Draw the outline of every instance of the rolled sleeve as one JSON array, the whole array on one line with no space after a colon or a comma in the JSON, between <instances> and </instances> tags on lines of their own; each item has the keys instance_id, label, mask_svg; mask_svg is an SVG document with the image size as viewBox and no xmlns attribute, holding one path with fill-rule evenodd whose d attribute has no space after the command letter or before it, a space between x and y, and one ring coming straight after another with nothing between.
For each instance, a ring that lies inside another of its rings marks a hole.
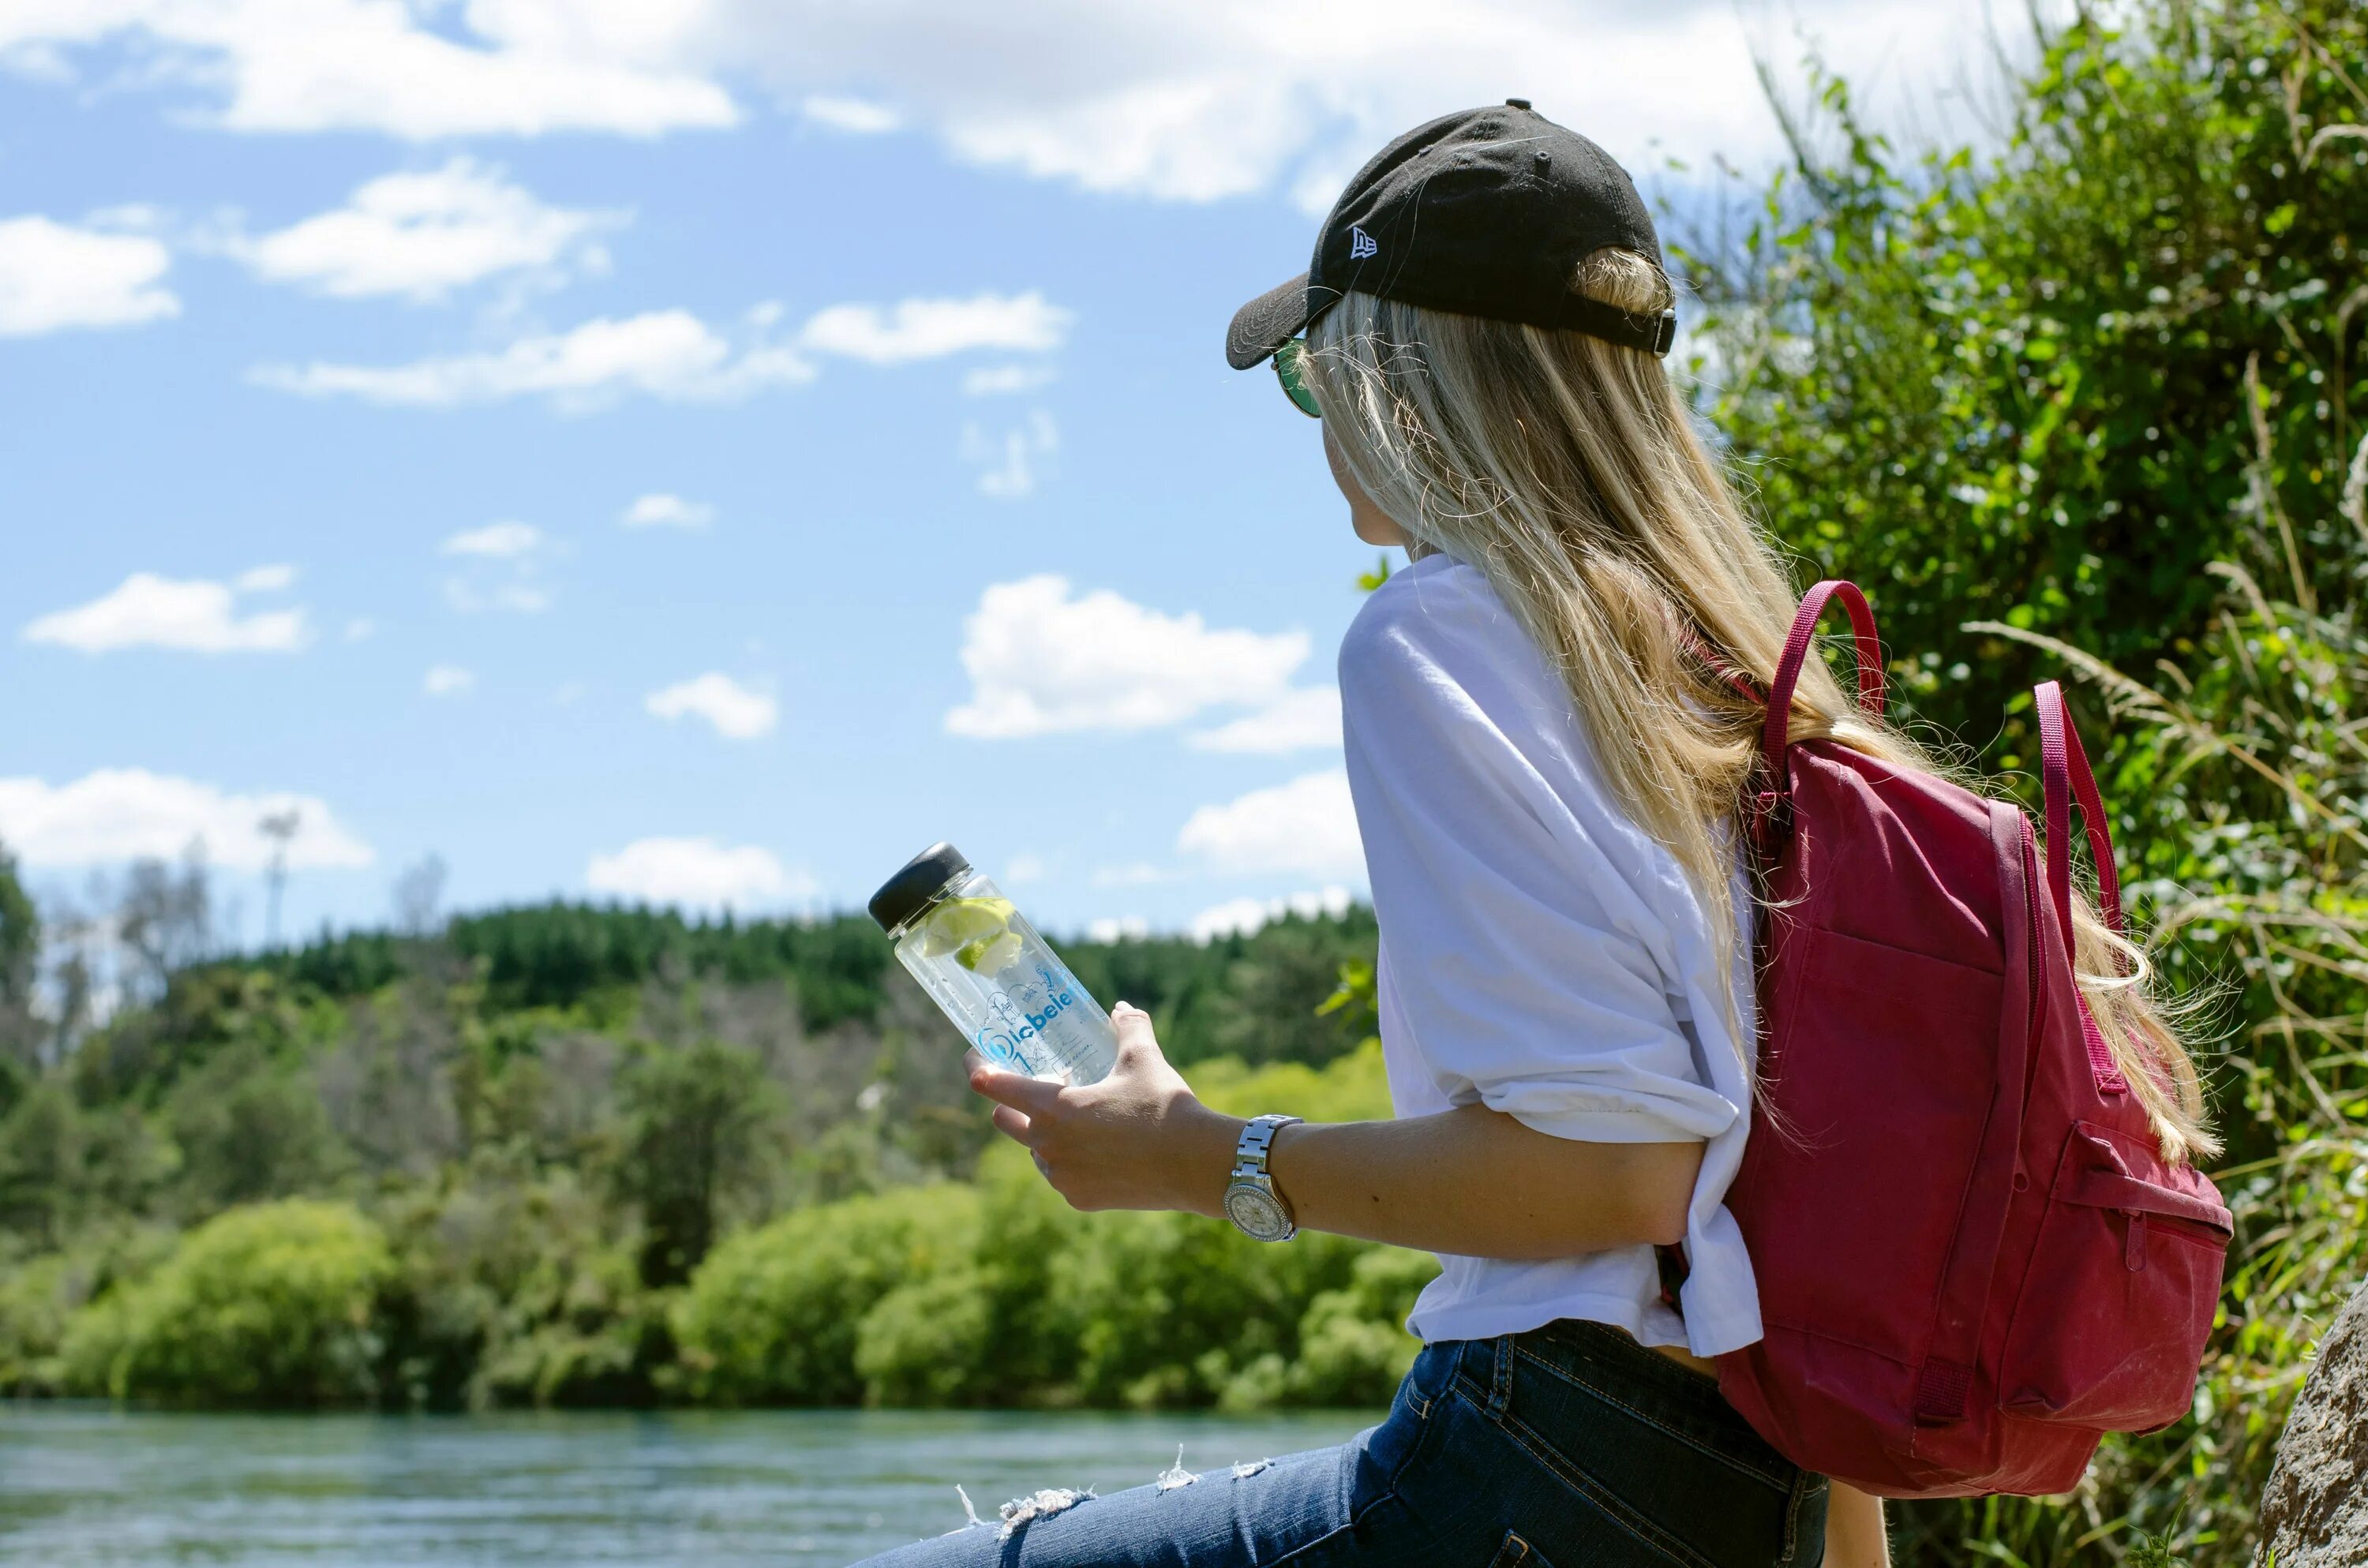
<instances>
[{"instance_id":1,"label":"rolled sleeve","mask_svg":"<svg viewBox=\"0 0 2368 1568\"><path fill-rule=\"evenodd\" d=\"M1341 667L1347 763L1374 896L1387 935L1389 998L1441 1092L1452 1104L1482 1103L1548 1135L1598 1142L1688 1142L1714 1138L1741 1114L1731 1099L1707 1085L1693 1032L1671 998L1655 943L1659 926L1613 857L1626 819L1600 801L1573 801L1550 785L1534 752L1552 733L1518 713L1491 717L1520 699L1485 659L1463 658L1454 627L1408 613L1361 624L1343 650ZM1558 778L1584 777L1592 770L1554 767Z\"/></svg>"}]
</instances>

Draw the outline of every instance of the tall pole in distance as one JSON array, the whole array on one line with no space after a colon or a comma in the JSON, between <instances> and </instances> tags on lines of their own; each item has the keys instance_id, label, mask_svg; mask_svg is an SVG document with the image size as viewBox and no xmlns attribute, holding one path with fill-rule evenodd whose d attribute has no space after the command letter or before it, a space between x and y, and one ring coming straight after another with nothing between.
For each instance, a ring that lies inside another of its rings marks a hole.
<instances>
[{"instance_id":1,"label":"tall pole in distance","mask_svg":"<svg viewBox=\"0 0 2368 1568\"><path fill-rule=\"evenodd\" d=\"M268 896L265 948L277 949L279 944L279 924L282 894L286 878L289 846L301 829L301 811L292 807L263 816L256 824L257 831L273 842L273 850L268 868Z\"/></svg>"}]
</instances>

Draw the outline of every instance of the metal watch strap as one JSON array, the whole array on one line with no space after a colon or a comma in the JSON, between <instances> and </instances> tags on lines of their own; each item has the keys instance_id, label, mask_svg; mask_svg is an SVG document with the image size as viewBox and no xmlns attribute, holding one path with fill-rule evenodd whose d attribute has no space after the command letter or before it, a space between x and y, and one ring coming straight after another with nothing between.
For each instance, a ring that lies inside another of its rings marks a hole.
<instances>
[{"instance_id":1,"label":"metal watch strap","mask_svg":"<svg viewBox=\"0 0 2368 1568\"><path fill-rule=\"evenodd\" d=\"M1274 1138L1281 1127L1301 1123L1304 1119L1292 1116L1268 1114L1253 1118L1246 1125L1237 1143L1235 1165L1231 1173L1234 1180L1259 1183L1271 1190L1272 1183L1268 1156Z\"/></svg>"}]
</instances>

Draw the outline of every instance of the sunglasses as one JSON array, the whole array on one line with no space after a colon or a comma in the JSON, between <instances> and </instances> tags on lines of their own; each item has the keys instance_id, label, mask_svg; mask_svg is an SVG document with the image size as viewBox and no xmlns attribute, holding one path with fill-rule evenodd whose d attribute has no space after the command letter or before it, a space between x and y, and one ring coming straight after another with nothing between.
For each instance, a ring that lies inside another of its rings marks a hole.
<instances>
[{"instance_id":1,"label":"sunglasses","mask_svg":"<svg viewBox=\"0 0 2368 1568\"><path fill-rule=\"evenodd\" d=\"M1295 337L1285 342L1274 355L1272 360L1279 381L1292 404L1308 416L1321 419L1322 411L1306 379L1305 367L1306 348L1303 338Z\"/></svg>"}]
</instances>

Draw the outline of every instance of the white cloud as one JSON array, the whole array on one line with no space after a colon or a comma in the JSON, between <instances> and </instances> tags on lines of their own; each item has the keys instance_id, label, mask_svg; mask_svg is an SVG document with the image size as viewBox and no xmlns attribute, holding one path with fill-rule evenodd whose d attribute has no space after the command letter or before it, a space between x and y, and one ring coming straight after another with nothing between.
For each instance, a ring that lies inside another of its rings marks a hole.
<instances>
[{"instance_id":1,"label":"white cloud","mask_svg":"<svg viewBox=\"0 0 2368 1568\"><path fill-rule=\"evenodd\" d=\"M694 837L648 837L638 840L611 854L595 854L587 867L586 881L591 891L656 904L677 904L698 908L743 907L787 900L816 898L820 891L810 877L788 870L771 852L756 846L725 846L711 836Z\"/></svg>"},{"instance_id":2,"label":"white cloud","mask_svg":"<svg viewBox=\"0 0 2368 1568\"><path fill-rule=\"evenodd\" d=\"M1779 157L1782 141L1755 74L1756 54L1789 63L1810 36L1882 118L1899 104L1936 133L1974 127L1997 49L2027 60L2029 37L1975 0L1793 0L1784 6L1467 0L1450 8L1411 0L1142 0L1121 6L1049 0L1021 12L960 0L898 0L853 7L838 0L471 0L464 6L413 0L22 0L0 12L0 52L51 79L75 79L79 47L129 34L145 48L135 83L197 88L220 104L216 123L240 131L370 130L414 139L592 130L640 134L734 123L739 112L721 79L754 80L822 122L871 130L898 104L958 158L1100 190L1195 201L1279 189L1318 210L1383 141L1429 116L1532 88L1542 110L1596 136L1637 168L1673 155L1702 168L1713 153L1748 165ZM1686 92L1668 92L1670 62L1683 62ZM2042 0L2044 13L2060 18L2069 0ZM1558 98L1551 84L1587 84Z\"/></svg>"},{"instance_id":3,"label":"white cloud","mask_svg":"<svg viewBox=\"0 0 2368 1568\"><path fill-rule=\"evenodd\" d=\"M464 694L473 687L476 677L472 672L463 667L448 665L438 665L427 670L423 680L423 690L430 697L442 697Z\"/></svg>"},{"instance_id":4,"label":"white cloud","mask_svg":"<svg viewBox=\"0 0 2368 1568\"><path fill-rule=\"evenodd\" d=\"M1318 878L1363 878L1363 857L1345 770L1335 769L1304 776L1282 785L1252 790L1225 804L1200 807L1185 824L1177 839L1179 852L1200 858L1219 871L1239 874L1292 874Z\"/></svg>"},{"instance_id":5,"label":"white cloud","mask_svg":"<svg viewBox=\"0 0 2368 1568\"><path fill-rule=\"evenodd\" d=\"M1013 499L1031 494L1036 486L1036 463L1058 449L1058 428L1051 415L1042 409L1031 411L1026 423L1005 431L999 438L991 438L975 424L964 426L960 449L964 460L981 465L978 480L980 492L997 498Z\"/></svg>"},{"instance_id":6,"label":"white cloud","mask_svg":"<svg viewBox=\"0 0 2368 1568\"><path fill-rule=\"evenodd\" d=\"M1135 915L1095 919L1087 926L1087 940L1097 943L1110 944L1124 940L1140 940L1149 936L1149 924L1144 917Z\"/></svg>"},{"instance_id":7,"label":"white cloud","mask_svg":"<svg viewBox=\"0 0 2368 1568\"><path fill-rule=\"evenodd\" d=\"M714 517L714 508L710 505L690 501L672 494L654 493L639 496L620 517L621 526L633 528L670 528L687 530L703 530Z\"/></svg>"},{"instance_id":8,"label":"white cloud","mask_svg":"<svg viewBox=\"0 0 2368 1568\"><path fill-rule=\"evenodd\" d=\"M298 575L297 568L288 563L271 563L252 568L233 578L232 585L235 591L262 593L280 591L292 585Z\"/></svg>"},{"instance_id":9,"label":"white cloud","mask_svg":"<svg viewBox=\"0 0 2368 1568\"><path fill-rule=\"evenodd\" d=\"M1042 881L1048 873L1049 869L1044 859L1038 855L1023 853L1012 857L1004 866L1000 881L1006 886L1020 886Z\"/></svg>"},{"instance_id":10,"label":"white cloud","mask_svg":"<svg viewBox=\"0 0 2368 1568\"><path fill-rule=\"evenodd\" d=\"M682 30L672 60L726 62L792 100L860 83L869 97L901 105L958 158L1099 190L1194 201L1279 190L1320 211L1352 171L1389 138L1431 116L1530 90L1542 110L1596 137L1640 170L1675 155L1703 168L1713 152L1749 165L1781 156L1781 134L1759 87L1754 52L1790 67L1807 34L1877 103L1912 104L1919 125L1967 124L1990 61L1984 5L1973 0L1790 0L1780 6L1604 0L1589 5L1472 0L1449 7L1410 0L1141 0L1123 6L1058 3L1030 7L1021 26L1006 10L951 0L909 0L851 8L814 0L711 0ZM1999 17L1999 47L2028 58L2026 31ZM1686 91L1669 93L1671 62L1682 62Z\"/></svg>"},{"instance_id":11,"label":"white cloud","mask_svg":"<svg viewBox=\"0 0 2368 1568\"><path fill-rule=\"evenodd\" d=\"M444 584L444 599L452 609L465 614L492 613L539 614L550 608L555 597L552 590L529 582L516 581L480 585L456 576Z\"/></svg>"},{"instance_id":12,"label":"white cloud","mask_svg":"<svg viewBox=\"0 0 2368 1568\"><path fill-rule=\"evenodd\" d=\"M502 272L559 268L573 254L597 267L601 257L585 244L595 232L622 222L620 215L549 207L493 168L456 156L438 170L393 172L359 186L342 208L314 215L277 232L232 243L231 249L264 278L345 299L393 295L427 302Z\"/></svg>"},{"instance_id":13,"label":"white cloud","mask_svg":"<svg viewBox=\"0 0 2368 1568\"><path fill-rule=\"evenodd\" d=\"M1224 937L1253 934L1268 923L1292 915L1309 919L1323 915L1339 916L1347 912L1353 901L1349 890L1334 884L1319 891L1304 892L1268 900L1242 896L1202 911L1191 919L1187 931L1193 941L1204 945Z\"/></svg>"},{"instance_id":14,"label":"white cloud","mask_svg":"<svg viewBox=\"0 0 2368 1568\"><path fill-rule=\"evenodd\" d=\"M542 395L573 411L602 407L634 392L674 402L721 402L744 398L766 388L811 381L815 371L807 359L757 335L736 347L688 312L678 309L647 312L624 319L598 318L564 333L524 336L495 351L430 358L406 364L378 367L323 363L257 366L249 376L257 384L311 398L349 396L381 404L436 408Z\"/></svg>"},{"instance_id":15,"label":"white cloud","mask_svg":"<svg viewBox=\"0 0 2368 1568\"><path fill-rule=\"evenodd\" d=\"M1342 743L1342 721L1338 692L1334 687L1292 688L1260 709L1212 729L1193 733L1188 743L1195 749L1225 753L1278 754L1319 747L1337 747Z\"/></svg>"},{"instance_id":16,"label":"white cloud","mask_svg":"<svg viewBox=\"0 0 2368 1568\"><path fill-rule=\"evenodd\" d=\"M516 519L502 519L477 528L461 530L448 537L438 548L440 554L463 558L463 566L444 583L444 597L451 608L463 613L500 612L535 614L551 608L554 592L538 578L555 545L536 526Z\"/></svg>"},{"instance_id":17,"label":"white cloud","mask_svg":"<svg viewBox=\"0 0 2368 1568\"><path fill-rule=\"evenodd\" d=\"M1055 377L1053 369L1044 365L1008 364L973 369L965 374L962 382L962 392L968 396L1005 395L1033 391L1049 383Z\"/></svg>"},{"instance_id":18,"label":"white cloud","mask_svg":"<svg viewBox=\"0 0 2368 1568\"><path fill-rule=\"evenodd\" d=\"M778 719L778 704L772 696L742 686L721 672L710 672L652 693L644 701L647 712L670 722L689 715L706 720L719 734L730 739L752 739L772 733Z\"/></svg>"},{"instance_id":19,"label":"white cloud","mask_svg":"<svg viewBox=\"0 0 2368 1568\"><path fill-rule=\"evenodd\" d=\"M89 654L142 647L211 653L233 652L293 652L311 641L306 613L302 608L239 615L235 600L247 577L233 585L208 580L173 580L142 571L132 574L113 591L85 604L40 617L23 628L20 635L25 642L60 645Z\"/></svg>"},{"instance_id":20,"label":"white cloud","mask_svg":"<svg viewBox=\"0 0 2368 1568\"><path fill-rule=\"evenodd\" d=\"M903 123L901 116L891 107L864 99L837 96L819 95L807 97L801 108L807 118L839 131L856 134L880 134L897 130Z\"/></svg>"},{"instance_id":21,"label":"white cloud","mask_svg":"<svg viewBox=\"0 0 2368 1568\"><path fill-rule=\"evenodd\" d=\"M455 532L439 545L440 554L513 559L531 554L544 540L541 532L532 525L514 519L503 519L478 528Z\"/></svg>"},{"instance_id":22,"label":"white cloud","mask_svg":"<svg viewBox=\"0 0 2368 1568\"><path fill-rule=\"evenodd\" d=\"M576 0L473 0L464 7L355 0L22 0L0 11L0 52L31 56L55 75L73 76L72 50L128 38L147 56L132 80L198 87L221 103L211 120L225 130L265 132L367 131L416 140L578 131L654 135L676 129L732 126L740 117L730 95L700 67L675 62L705 19L699 5L585 5Z\"/></svg>"},{"instance_id":23,"label":"white cloud","mask_svg":"<svg viewBox=\"0 0 2368 1568\"><path fill-rule=\"evenodd\" d=\"M1062 345L1074 313L1047 302L1039 291L1014 296L982 293L968 299L906 299L886 311L874 304L850 303L828 307L810 318L800 334L800 343L810 350L890 366L981 349L1045 353Z\"/></svg>"},{"instance_id":24,"label":"white cloud","mask_svg":"<svg viewBox=\"0 0 2368 1568\"><path fill-rule=\"evenodd\" d=\"M1212 705L1269 701L1309 654L1309 640L1304 632L1263 633L1209 628L1196 612L1174 617L1144 608L1107 589L1074 597L1066 578L1047 574L989 586L967 621L961 658L973 686L971 699L947 714L948 732L983 738L1005 738L1090 729L1133 731L1178 723Z\"/></svg>"},{"instance_id":25,"label":"white cloud","mask_svg":"<svg viewBox=\"0 0 2368 1568\"><path fill-rule=\"evenodd\" d=\"M60 867L99 865L142 858L176 858L196 843L213 867L239 872L259 871L270 864L276 847L256 827L263 817L293 811L300 828L287 848L287 864L291 869L355 869L370 865L373 851L341 824L319 798L288 793L230 795L211 785L139 768L98 769L69 783L53 786L36 777L0 778L0 838L29 866Z\"/></svg>"},{"instance_id":26,"label":"white cloud","mask_svg":"<svg viewBox=\"0 0 2368 1568\"><path fill-rule=\"evenodd\" d=\"M368 618L353 618L347 622L343 635L347 642L359 642L366 640L374 635L377 630L376 622Z\"/></svg>"},{"instance_id":27,"label":"white cloud","mask_svg":"<svg viewBox=\"0 0 2368 1568\"><path fill-rule=\"evenodd\" d=\"M167 248L154 238L71 227L38 215L0 221L0 336L32 335L67 329L126 326L177 315L180 301L159 283L171 264Z\"/></svg>"}]
</instances>

